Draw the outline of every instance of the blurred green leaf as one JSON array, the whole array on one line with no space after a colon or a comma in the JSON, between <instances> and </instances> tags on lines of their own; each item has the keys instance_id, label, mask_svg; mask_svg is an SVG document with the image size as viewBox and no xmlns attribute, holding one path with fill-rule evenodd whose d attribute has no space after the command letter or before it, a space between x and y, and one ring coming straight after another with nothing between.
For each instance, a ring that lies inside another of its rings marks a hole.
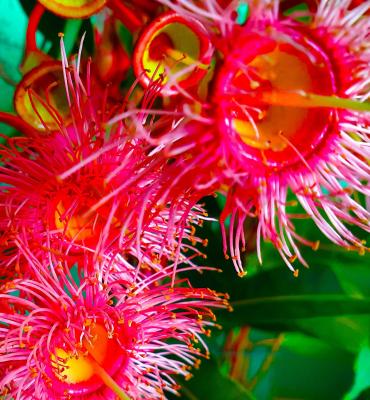
<instances>
[{"instance_id":1,"label":"blurred green leaf","mask_svg":"<svg viewBox=\"0 0 370 400\"><path fill-rule=\"evenodd\" d=\"M320 338L333 345L354 353L357 353L365 341L366 342L370 337L370 317L366 315L348 316L326 317L318 317L296 321L296 329L315 337Z\"/></svg>"},{"instance_id":2,"label":"blurred green leaf","mask_svg":"<svg viewBox=\"0 0 370 400\"><path fill-rule=\"evenodd\" d=\"M347 264L344 259L339 263L336 261L331 263L330 267L336 275L341 284L344 291L348 294L360 297L366 296L370 296L370 280L369 257L364 255L355 265L349 260ZM363 263L359 262L363 260Z\"/></svg>"},{"instance_id":3,"label":"blurred green leaf","mask_svg":"<svg viewBox=\"0 0 370 400\"><path fill-rule=\"evenodd\" d=\"M212 360L203 361L198 371L194 371L194 377L186 382L182 383L182 389L181 391L185 399L194 400L203 400L207 399L218 400L256 400L252 393L235 381L222 374L216 362Z\"/></svg>"},{"instance_id":4,"label":"blurred green leaf","mask_svg":"<svg viewBox=\"0 0 370 400\"><path fill-rule=\"evenodd\" d=\"M341 399L350 386L353 375L352 366L354 357L350 353L334 347L329 344L302 334L294 333L287 333L283 342L272 363L269 373L266 377L266 383L269 387L268 395L260 398L269 399L293 399L316 400Z\"/></svg>"},{"instance_id":5,"label":"blurred green leaf","mask_svg":"<svg viewBox=\"0 0 370 400\"><path fill-rule=\"evenodd\" d=\"M292 332L276 334L258 329L246 327L242 329L233 329L233 334L228 336L224 349L224 354L222 367L247 389L253 392L256 398L261 400L282 399L294 399L315 400L340 399L349 388L353 379L353 367L354 355L321 340L299 333Z\"/></svg>"},{"instance_id":6,"label":"blurred green leaf","mask_svg":"<svg viewBox=\"0 0 370 400\"><path fill-rule=\"evenodd\" d=\"M234 312L228 315L224 313L220 314L219 322L225 326L235 326L250 325L267 328L274 331L283 330L297 330L315 337L321 338L329 343L352 352L357 352L361 346L370 337L370 297L358 294L358 290L351 294L347 294L342 283L338 278L338 274L333 272L333 268L327 267L313 268L304 272L299 278L286 277L281 269L276 269L259 274L250 279L246 278L233 285L233 291L231 291L231 303L234 307ZM352 276L358 273L361 277L353 277L351 281L362 280L364 286L370 281L369 270L351 265ZM336 272L350 267L337 264L335 268Z\"/></svg>"},{"instance_id":7,"label":"blurred green leaf","mask_svg":"<svg viewBox=\"0 0 370 400\"><path fill-rule=\"evenodd\" d=\"M26 16L19 4L18 0L4 0L1 2L0 25L0 97L1 111L13 111L13 95L16 85L21 77L19 70L19 66L23 57L25 36L27 21ZM13 128L0 123L0 133L9 135L13 132ZM4 142L2 138L0 142Z\"/></svg>"},{"instance_id":8,"label":"blurred green leaf","mask_svg":"<svg viewBox=\"0 0 370 400\"><path fill-rule=\"evenodd\" d=\"M76 46L76 45L79 41L81 35L80 32L82 24L82 20L78 19L74 20L75 19L70 19L66 21L65 26L63 31L64 35L64 44L67 55L69 55L73 50Z\"/></svg>"},{"instance_id":9,"label":"blurred green leaf","mask_svg":"<svg viewBox=\"0 0 370 400\"><path fill-rule=\"evenodd\" d=\"M359 394L359 396L355 399L358 400L368 400L370 397L370 389L367 389L365 390Z\"/></svg>"},{"instance_id":10,"label":"blurred green leaf","mask_svg":"<svg viewBox=\"0 0 370 400\"><path fill-rule=\"evenodd\" d=\"M366 343L361 349L358 355L357 359L355 363L355 380L353 385L351 389L344 398L344 400L353 400L357 398L360 394L362 392L366 389L370 388L370 348Z\"/></svg>"},{"instance_id":11,"label":"blurred green leaf","mask_svg":"<svg viewBox=\"0 0 370 400\"><path fill-rule=\"evenodd\" d=\"M312 295L298 295L276 296L239 300L231 303L234 308L234 312L230 319L235 319L242 324L252 324L256 322L268 322L292 320L296 319L326 316L336 316L348 314L363 314L370 315L370 298L361 299L353 296L330 294L316 294Z\"/></svg>"}]
</instances>

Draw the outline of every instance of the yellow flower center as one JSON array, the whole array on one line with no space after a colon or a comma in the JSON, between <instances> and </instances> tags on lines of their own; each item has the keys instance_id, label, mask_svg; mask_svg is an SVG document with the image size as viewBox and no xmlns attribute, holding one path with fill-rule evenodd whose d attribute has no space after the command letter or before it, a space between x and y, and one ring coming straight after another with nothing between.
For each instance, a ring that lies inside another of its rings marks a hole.
<instances>
[{"instance_id":1,"label":"yellow flower center","mask_svg":"<svg viewBox=\"0 0 370 400\"><path fill-rule=\"evenodd\" d=\"M274 151L280 151L284 149L288 146L288 141L283 138L290 140L307 122L308 109L300 107L289 107L278 105L271 105L261 111L256 119L252 122L247 119L233 118L232 123L233 127L245 143L253 147L260 149L270 149ZM312 89L312 78L305 62L295 55L290 54L278 47L274 51L256 57L249 65L262 79L269 82L272 90L285 91L293 91L302 90L309 93ZM258 88L259 83L255 81L254 85Z\"/></svg>"},{"instance_id":2,"label":"yellow flower center","mask_svg":"<svg viewBox=\"0 0 370 400\"><path fill-rule=\"evenodd\" d=\"M84 342L84 349L75 354L69 350L67 351L61 348L57 348L51 358L53 363L56 367L54 371L57 378L66 383L73 384L85 382L93 378L96 373L96 363L103 364L107 356L108 346L108 335L106 330L103 326L96 324L91 331L94 340L91 345L86 339Z\"/></svg>"},{"instance_id":3,"label":"yellow flower center","mask_svg":"<svg viewBox=\"0 0 370 400\"><path fill-rule=\"evenodd\" d=\"M165 26L156 33L146 48L143 55L143 66L152 79L156 79L160 76L164 77L163 83L168 82L168 74L169 70L173 74L181 71L186 65L190 65L198 59L200 54L200 47L199 40L195 33L187 26L178 22L174 22ZM183 80L191 73L186 73L182 77Z\"/></svg>"},{"instance_id":4,"label":"yellow flower center","mask_svg":"<svg viewBox=\"0 0 370 400\"><path fill-rule=\"evenodd\" d=\"M68 239L77 239L81 241L86 239L92 237L93 233L93 228L91 222L91 218L87 218L83 213L76 213L71 216L72 217L66 218L61 217L66 214L66 209L63 202L61 200L56 207L55 218L55 224L56 228L64 232L64 233Z\"/></svg>"},{"instance_id":5,"label":"yellow flower center","mask_svg":"<svg viewBox=\"0 0 370 400\"><path fill-rule=\"evenodd\" d=\"M324 51L301 32L288 29L280 31L267 27L264 33L247 33L239 38L240 47L235 47L226 57L224 63L219 70L213 98L217 108L217 118L220 124L219 131L230 143L232 152L242 149L240 161L244 164L245 158L253 162L253 166L249 163L249 167L268 167L279 168L299 162L316 148L330 134L335 108L360 107L349 100L335 97L336 88L334 72L330 60Z\"/></svg>"},{"instance_id":6,"label":"yellow flower center","mask_svg":"<svg viewBox=\"0 0 370 400\"><path fill-rule=\"evenodd\" d=\"M114 380L114 376L117 370L125 367L126 355L120 344L114 339L115 335L120 335L122 340L126 337L123 330L119 329L115 334L111 335L103 325L94 322L89 319L85 321L85 327L89 329L89 336L84 337L77 351L72 351L63 347L56 348L54 354L51 355L51 362L52 372L55 377L62 385L55 385L56 390L60 390L64 396L67 392L73 396L85 395L101 389L101 385L105 385L116 394L119 399L128 400L126 393L122 390L121 386Z\"/></svg>"},{"instance_id":7,"label":"yellow flower center","mask_svg":"<svg viewBox=\"0 0 370 400\"><path fill-rule=\"evenodd\" d=\"M210 68L211 60L213 49L207 31L195 20L183 17L173 12L167 12L160 15L151 22L142 32L136 46L133 57L133 65L135 73L141 80L145 87L149 85L154 81L158 79L158 83L164 85L168 83L181 85L184 88L195 88L199 83L207 74ZM177 91L168 87L165 94L172 94Z\"/></svg>"},{"instance_id":8,"label":"yellow flower center","mask_svg":"<svg viewBox=\"0 0 370 400\"><path fill-rule=\"evenodd\" d=\"M54 200L54 205L51 209L50 222L65 235L65 237L76 242L84 242L87 246L96 243L107 222L110 221L110 229L116 233L122 225L118 216L110 216L111 210L111 203L109 202L95 209L96 205L100 199L112 189L106 185L102 179L97 176L93 179L81 178L80 186L74 185L68 186L64 189L60 191Z\"/></svg>"},{"instance_id":9,"label":"yellow flower center","mask_svg":"<svg viewBox=\"0 0 370 400\"><path fill-rule=\"evenodd\" d=\"M41 132L47 130L58 130L58 120L62 118L65 125L69 123L70 119L70 115L69 108L65 93L62 65L56 61L46 61L28 72L17 87L14 98L15 107L19 115L28 123Z\"/></svg>"}]
</instances>

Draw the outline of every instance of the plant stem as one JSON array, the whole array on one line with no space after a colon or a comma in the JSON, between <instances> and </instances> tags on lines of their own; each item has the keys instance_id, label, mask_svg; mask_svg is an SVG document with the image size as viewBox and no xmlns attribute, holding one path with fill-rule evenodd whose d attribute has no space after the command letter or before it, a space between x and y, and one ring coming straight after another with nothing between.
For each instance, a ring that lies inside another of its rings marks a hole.
<instances>
[{"instance_id":1,"label":"plant stem","mask_svg":"<svg viewBox=\"0 0 370 400\"><path fill-rule=\"evenodd\" d=\"M99 364L93 357L90 352L91 360L91 362L97 375L99 376L106 385L108 387L122 400L130 400L128 396L126 394L122 389L105 370L105 369L100 366Z\"/></svg>"},{"instance_id":2,"label":"plant stem","mask_svg":"<svg viewBox=\"0 0 370 400\"><path fill-rule=\"evenodd\" d=\"M41 4L37 3L36 4L30 15L26 34L26 53L30 52L31 51L36 51L38 50L36 42L36 34L38 26L40 22L41 18L44 13L45 9Z\"/></svg>"},{"instance_id":3,"label":"plant stem","mask_svg":"<svg viewBox=\"0 0 370 400\"><path fill-rule=\"evenodd\" d=\"M109 0L107 4L115 13L120 21L122 22L125 27L132 32L135 32L143 26L143 22L134 11L134 10L126 6L122 1L118 0Z\"/></svg>"},{"instance_id":4,"label":"plant stem","mask_svg":"<svg viewBox=\"0 0 370 400\"><path fill-rule=\"evenodd\" d=\"M261 100L267 104L306 108L314 108L319 107L332 108L349 109L359 111L370 111L370 102L360 102L352 99L342 98L334 96L326 96L303 92L302 93L296 92L287 92L274 90L272 91L265 91L256 93L255 96L257 97L261 96Z\"/></svg>"}]
</instances>

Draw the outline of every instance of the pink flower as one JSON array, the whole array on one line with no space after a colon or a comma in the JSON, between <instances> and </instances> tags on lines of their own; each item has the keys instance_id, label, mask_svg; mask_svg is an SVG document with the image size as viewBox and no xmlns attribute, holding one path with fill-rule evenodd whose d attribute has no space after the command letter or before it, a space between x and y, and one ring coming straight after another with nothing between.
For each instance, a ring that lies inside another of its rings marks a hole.
<instances>
[{"instance_id":1,"label":"pink flower","mask_svg":"<svg viewBox=\"0 0 370 400\"><path fill-rule=\"evenodd\" d=\"M76 60L69 66L62 43L63 67L69 118L65 121L53 104L43 102L43 114L34 106L32 119L38 119L38 124L47 128L38 132L20 120L5 114L1 116L14 125L19 126L28 137L9 139L7 145L0 148L3 164L0 168L0 181L4 184L0 189L0 228L3 233L1 247L5 249L1 257L0 268L14 272L14 265L20 263L20 243L26 242L35 252L49 250L66 254L75 261L89 253L95 258L123 256L133 258L138 265L148 265L155 269L179 262L188 262L200 252L193 247L196 242L191 221L196 225L202 218L203 211L185 200L181 205L172 206L159 200L156 192L148 191L157 180L165 161L161 157L149 155L151 146L137 134L145 114L139 110L127 110L125 118L107 127L107 122L111 117L126 111L126 105L113 104L109 99L109 93L100 90L90 73L91 65L87 63L85 75L80 72L81 50ZM155 95L148 89L141 104L145 107ZM46 114L57 128L49 129L50 125L42 118ZM178 245L183 240L189 240L184 248ZM181 251L186 248L191 251L186 255ZM130 113L135 119L135 124L131 121ZM35 96L31 91L29 97Z\"/></svg>"},{"instance_id":2,"label":"pink flower","mask_svg":"<svg viewBox=\"0 0 370 400\"><path fill-rule=\"evenodd\" d=\"M154 270L184 262L193 266L191 259L201 254L195 245L202 241L195 236L195 227L202 224L204 210L185 200L181 205L157 204L155 193L146 193L157 172L145 166L146 155L142 153L142 148L122 139L96 148L94 142L77 148L66 145L55 147L55 137L51 140L42 137L42 142L34 139L20 138L11 139L8 143L10 147L2 147L4 166L0 167L0 179L4 184L0 190L0 228L2 232L0 266L2 276L11 278L14 273L29 276L24 264L23 247L30 247L37 255L49 251L68 256L71 262L83 266L86 257L106 260L125 259L127 265ZM81 153L92 160L84 165L85 160L79 161ZM137 162L137 169L129 164ZM69 174L65 179L62 175L65 171Z\"/></svg>"},{"instance_id":3,"label":"pink flower","mask_svg":"<svg viewBox=\"0 0 370 400\"><path fill-rule=\"evenodd\" d=\"M140 145L136 146L118 135L104 143L98 132L91 129L80 136L80 144L74 143L67 137L56 133L53 138L15 138L8 141L8 146L1 149L4 162L0 172L0 180L5 184L1 188L0 200L3 217L0 221L1 228L12 242L17 235L27 234L29 242L33 241L41 247L46 245L48 235L52 243L56 248L58 243L64 242L66 248L71 246L77 251L88 249L99 252L99 248L118 248L123 247L136 236L136 224L142 209L143 190L150 180L150 168L147 175L138 172L145 167L146 157ZM144 215L141 219L142 227L147 223Z\"/></svg>"},{"instance_id":4,"label":"pink flower","mask_svg":"<svg viewBox=\"0 0 370 400\"><path fill-rule=\"evenodd\" d=\"M294 219L309 216L323 233L337 245L361 252L365 251L364 243L351 232L349 225L356 225L369 232L369 213L355 193L369 194L369 115L370 107L368 102L370 53L368 48L370 19L367 13L370 5L366 2L356 7L349 1L322 1L310 10L286 16L279 11L280 0L254 1L250 3L250 15L246 22L236 23L236 1L224 2L224 10L219 1L196 2L179 0L175 2L159 1L183 16L198 19L207 29L218 52L215 69L205 102L199 92L191 92L181 100L179 92L174 102L176 113L182 111L182 115L159 139L167 157L176 158L168 168L168 179L165 184L167 193L169 183L174 181L175 193L182 187L196 202L198 197L216 190L227 195L226 205L221 216L222 224L230 216L230 238L228 242L224 230L224 248L229 250L239 273L244 274L239 252L246 246L243 230L244 220L249 217L258 217L257 237L259 250L261 240L272 241L289 267L293 270L292 262L297 258L305 265L298 244L305 244L317 249L318 242L303 238L295 229ZM302 17L310 22L300 22ZM290 192L295 196L292 202Z\"/></svg>"},{"instance_id":5,"label":"pink flower","mask_svg":"<svg viewBox=\"0 0 370 400\"><path fill-rule=\"evenodd\" d=\"M228 303L222 296L208 289L193 289L184 281L180 281L173 287L162 282L173 274L170 268L145 278L139 276L134 280L125 273L109 284L108 272L104 272L98 265L85 266L84 271L72 277L68 260L49 254L47 263L39 262L29 251L25 250L30 269L36 272L34 279L17 279L2 286L0 297L0 369L2 373L0 380L0 392L5 398L24 399L103 399L162 399L166 390L177 394L178 386L172 376L178 374L188 376L190 367L199 363L198 358L207 348L202 338L214 324L214 315L210 308L226 308Z\"/></svg>"}]
</instances>

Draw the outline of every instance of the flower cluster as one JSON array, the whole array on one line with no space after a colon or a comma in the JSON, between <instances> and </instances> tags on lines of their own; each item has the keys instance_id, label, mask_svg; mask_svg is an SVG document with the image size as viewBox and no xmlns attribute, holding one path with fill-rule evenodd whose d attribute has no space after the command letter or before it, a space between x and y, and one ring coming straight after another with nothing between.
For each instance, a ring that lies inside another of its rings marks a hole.
<instances>
[{"instance_id":1,"label":"flower cluster","mask_svg":"<svg viewBox=\"0 0 370 400\"><path fill-rule=\"evenodd\" d=\"M172 375L190 376L189 367L199 365L199 357L208 355L207 347L201 336L209 334L215 318L211 308L228 308L226 296L207 289L193 288L179 273L199 268L192 259L203 255L196 244L207 244L195 235L196 227L203 223L206 213L200 205L192 204L185 196L180 204L173 205L166 199L159 201L160 192L153 189L160 178L164 165L164 158L156 156L154 147L139 135L149 117L144 110L157 96L155 85L142 94L141 111L127 107L129 92L117 100L117 94L99 80L97 64L83 56L82 43L77 57L68 61L61 37L62 61L42 61L26 73L15 93L15 103L19 117L2 113L3 118L18 129L24 136L9 138L2 147L0 225L1 236L0 335L0 393L6 399L71 399L75 398L108 399L164 399L164 391L177 393L178 387ZM121 117L117 123L108 122L117 114Z\"/></svg>"},{"instance_id":2,"label":"flower cluster","mask_svg":"<svg viewBox=\"0 0 370 400\"><path fill-rule=\"evenodd\" d=\"M315 249L320 245L317 241L304 238L296 231L294 219L309 217L332 242L349 250L367 251L366 245L351 232L350 224L369 232L369 211L360 195L369 196L369 77L369 3L365 2L357 6L350 1L335 1L309 2L305 10L292 8L297 2L270 0L249 2L249 11L245 2L225 1L178 1L162 1L173 13L161 15L146 28L136 48L135 58L149 73L153 73L151 54L161 54L164 78L158 78L164 87L163 93L172 97L165 104L166 108L183 114L161 135L160 144L168 157L177 159L166 172L165 189L172 201L181 186L194 199L217 191L226 195L226 204L220 218L224 228L229 225L229 236L224 229L224 250L230 252L239 273L243 274L241 252L247 245L243 232L246 218L258 218L257 247L261 261L260 244L263 239L272 242L288 266L294 271L292 263L297 259L306 266L298 244L305 244ZM193 36L198 36L198 48L187 49ZM167 190L170 182L174 182L174 194ZM186 43L179 40L180 35L189 38Z\"/></svg>"},{"instance_id":3,"label":"flower cluster","mask_svg":"<svg viewBox=\"0 0 370 400\"><path fill-rule=\"evenodd\" d=\"M207 241L196 236L196 231L208 218L200 200L209 195L226 196L220 219L225 257L231 257L239 275L245 274L241 254L248 246L245 230L247 220L256 219L257 254L262 263L261 241L271 241L291 271L295 260L306 265L300 249L301 244L317 249L320 243L297 232L295 220L309 217L334 244L364 253L367 245L353 233L352 225L370 232L365 196L369 195L369 64L370 3L347 0L307 1L304 8L295 0L171 0L83 0L79 1L39 0L29 17L22 79L13 95L17 115L0 112L0 120L14 127L22 135L7 139L0 149L0 396L5 399L165 399L168 392L179 393L174 375L190 376L189 369L209 354L204 339L215 325L213 308L228 308L227 296L206 288L194 288L183 275L186 271L215 269L197 265ZM94 15L93 54L86 54L83 36L76 55L67 54L61 33L61 58L56 60L36 47L35 33L45 12L52 12L64 18L86 18ZM134 43L133 52L122 39L122 25Z\"/></svg>"}]
</instances>

